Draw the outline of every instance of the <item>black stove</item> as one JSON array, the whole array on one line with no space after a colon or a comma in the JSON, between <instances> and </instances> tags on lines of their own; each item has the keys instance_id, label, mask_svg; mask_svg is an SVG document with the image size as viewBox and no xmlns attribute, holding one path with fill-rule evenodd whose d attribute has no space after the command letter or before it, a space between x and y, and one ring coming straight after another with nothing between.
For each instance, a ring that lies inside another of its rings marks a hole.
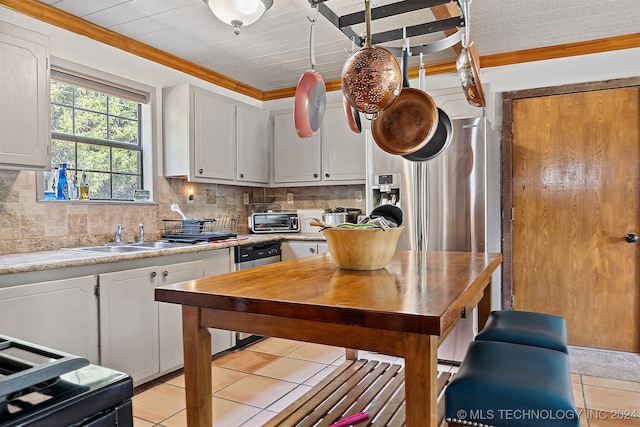
<instances>
[{"instance_id":1,"label":"black stove","mask_svg":"<svg viewBox=\"0 0 640 427\"><path fill-rule=\"evenodd\" d=\"M0 426L5 427L14 426L45 427L72 426L76 427L121 426L129 427L133 425L131 398L133 394L133 383L131 377L123 373L89 363L86 359L6 336L0 335Z\"/></svg>"}]
</instances>

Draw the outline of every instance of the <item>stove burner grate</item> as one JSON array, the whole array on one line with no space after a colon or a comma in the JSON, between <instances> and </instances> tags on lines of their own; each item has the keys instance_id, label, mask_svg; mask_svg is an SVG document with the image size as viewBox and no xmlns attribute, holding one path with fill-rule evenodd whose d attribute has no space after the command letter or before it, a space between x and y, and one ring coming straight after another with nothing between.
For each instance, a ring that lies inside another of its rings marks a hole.
<instances>
[{"instance_id":1,"label":"stove burner grate","mask_svg":"<svg viewBox=\"0 0 640 427\"><path fill-rule=\"evenodd\" d=\"M9 395L37 386L47 387L46 383L57 378L61 375L89 365L89 360L76 356L2 335L0 335L0 403L4 406Z\"/></svg>"}]
</instances>

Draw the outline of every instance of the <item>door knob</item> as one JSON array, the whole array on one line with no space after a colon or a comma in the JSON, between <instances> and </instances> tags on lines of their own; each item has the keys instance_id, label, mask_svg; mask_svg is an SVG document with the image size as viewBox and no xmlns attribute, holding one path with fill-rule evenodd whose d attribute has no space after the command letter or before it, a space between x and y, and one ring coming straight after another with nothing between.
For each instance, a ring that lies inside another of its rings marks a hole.
<instances>
[{"instance_id":1,"label":"door knob","mask_svg":"<svg viewBox=\"0 0 640 427\"><path fill-rule=\"evenodd\" d=\"M638 241L638 237L636 234L630 233L625 235L625 240L629 243L634 243Z\"/></svg>"}]
</instances>

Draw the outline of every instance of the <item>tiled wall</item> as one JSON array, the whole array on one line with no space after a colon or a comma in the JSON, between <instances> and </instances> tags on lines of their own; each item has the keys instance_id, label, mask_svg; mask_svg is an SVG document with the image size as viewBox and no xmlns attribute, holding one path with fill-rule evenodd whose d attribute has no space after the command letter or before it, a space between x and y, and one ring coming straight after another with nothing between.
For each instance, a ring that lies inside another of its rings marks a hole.
<instances>
[{"instance_id":1,"label":"tiled wall","mask_svg":"<svg viewBox=\"0 0 640 427\"><path fill-rule=\"evenodd\" d=\"M238 216L238 234L246 234L246 218L249 207L244 204L244 193L248 191L250 203L279 203L285 211L303 208L334 208L340 206L364 209L364 202L355 202L356 191L364 192L364 185L277 188L243 187L232 185L190 183L181 179L158 179L157 204L62 202L38 202L36 197L35 171L2 171L0 173L0 254L19 253L100 244L112 241L116 225L121 224L126 227L121 238L126 241L134 241L137 237L139 223L144 223L147 241L160 238L164 227L163 219L180 219L179 215L170 211L170 203L178 203L187 217L208 218L229 215ZM293 193L293 204L287 204L287 193ZM187 203L189 194L193 194L193 203Z\"/></svg>"}]
</instances>

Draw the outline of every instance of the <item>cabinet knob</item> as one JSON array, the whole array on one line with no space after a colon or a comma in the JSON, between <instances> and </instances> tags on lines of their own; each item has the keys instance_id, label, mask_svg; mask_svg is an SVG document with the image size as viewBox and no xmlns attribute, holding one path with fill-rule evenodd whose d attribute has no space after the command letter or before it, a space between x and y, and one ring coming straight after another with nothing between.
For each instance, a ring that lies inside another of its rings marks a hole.
<instances>
[{"instance_id":1,"label":"cabinet knob","mask_svg":"<svg viewBox=\"0 0 640 427\"><path fill-rule=\"evenodd\" d=\"M634 243L638 241L638 236L632 233L628 233L630 234L626 234L625 237L626 242L630 243Z\"/></svg>"},{"instance_id":2,"label":"cabinet knob","mask_svg":"<svg viewBox=\"0 0 640 427\"><path fill-rule=\"evenodd\" d=\"M317 251L313 248L309 248L310 253L314 253Z\"/></svg>"},{"instance_id":3,"label":"cabinet knob","mask_svg":"<svg viewBox=\"0 0 640 427\"><path fill-rule=\"evenodd\" d=\"M165 270L166 271L163 271L162 275L164 276L162 277L167 277L169 274L169 272Z\"/></svg>"},{"instance_id":4,"label":"cabinet knob","mask_svg":"<svg viewBox=\"0 0 640 427\"><path fill-rule=\"evenodd\" d=\"M314 173L313 177L316 178L318 178L318 174L316 173Z\"/></svg>"},{"instance_id":5,"label":"cabinet knob","mask_svg":"<svg viewBox=\"0 0 640 427\"><path fill-rule=\"evenodd\" d=\"M244 178L244 174L242 172L240 175L240 178Z\"/></svg>"},{"instance_id":6,"label":"cabinet knob","mask_svg":"<svg viewBox=\"0 0 640 427\"><path fill-rule=\"evenodd\" d=\"M330 174L329 173L325 173L325 177L328 178L330 177Z\"/></svg>"},{"instance_id":7,"label":"cabinet knob","mask_svg":"<svg viewBox=\"0 0 640 427\"><path fill-rule=\"evenodd\" d=\"M203 169L201 169L203 168L199 169L199 174L203 174Z\"/></svg>"},{"instance_id":8,"label":"cabinet knob","mask_svg":"<svg viewBox=\"0 0 640 427\"><path fill-rule=\"evenodd\" d=\"M151 272L150 276L152 277L150 278L155 278L157 276L157 272L153 271L155 272Z\"/></svg>"}]
</instances>

